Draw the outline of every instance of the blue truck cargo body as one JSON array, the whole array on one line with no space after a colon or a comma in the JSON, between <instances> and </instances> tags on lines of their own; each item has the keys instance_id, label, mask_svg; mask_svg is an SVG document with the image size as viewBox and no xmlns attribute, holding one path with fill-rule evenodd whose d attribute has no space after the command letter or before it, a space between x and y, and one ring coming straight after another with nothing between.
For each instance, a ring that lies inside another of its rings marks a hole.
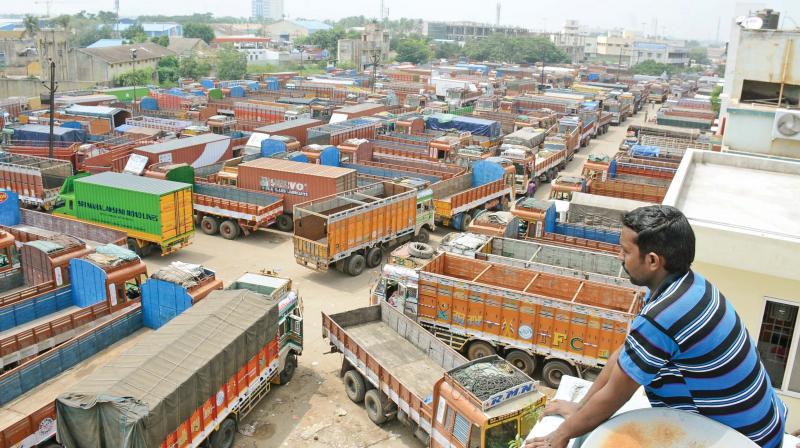
<instances>
[{"instance_id":1,"label":"blue truck cargo body","mask_svg":"<svg viewBox=\"0 0 800 448\"><path fill-rule=\"evenodd\" d=\"M49 142L49 126L42 125L28 124L14 129L14 133L12 139L16 142ZM87 137L85 131L81 129L77 129L59 126L54 128L54 141L58 142L75 143L81 143L85 142Z\"/></svg>"},{"instance_id":2,"label":"blue truck cargo body","mask_svg":"<svg viewBox=\"0 0 800 448\"><path fill-rule=\"evenodd\" d=\"M67 308L73 305L73 295L71 286L66 286L44 293L35 297L0 308L0 331L5 331Z\"/></svg>"},{"instance_id":3,"label":"blue truck cargo body","mask_svg":"<svg viewBox=\"0 0 800 448\"><path fill-rule=\"evenodd\" d=\"M70 262L70 281L72 285L81 285L73 291L74 305L83 308L91 306L107 299L106 282L107 284L107 274L103 269L87 260L83 259L72 259Z\"/></svg>"},{"instance_id":4,"label":"blue truck cargo body","mask_svg":"<svg viewBox=\"0 0 800 448\"><path fill-rule=\"evenodd\" d=\"M576 223L566 223L558 221L554 204L545 212L545 225L544 230L545 232L586 239L619 245L620 243L620 231L609 228L597 227Z\"/></svg>"},{"instance_id":5,"label":"blue truck cargo body","mask_svg":"<svg viewBox=\"0 0 800 448\"><path fill-rule=\"evenodd\" d=\"M143 319L144 326L153 329L158 329L185 310L192 306L192 298L185 287L171 282L150 278L142 285L142 306L144 310Z\"/></svg>"}]
</instances>

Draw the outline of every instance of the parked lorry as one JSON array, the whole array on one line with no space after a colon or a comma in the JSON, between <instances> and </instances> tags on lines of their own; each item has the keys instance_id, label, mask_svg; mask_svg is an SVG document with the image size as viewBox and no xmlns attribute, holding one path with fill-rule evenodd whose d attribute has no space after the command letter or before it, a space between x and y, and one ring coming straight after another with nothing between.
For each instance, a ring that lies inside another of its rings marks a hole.
<instances>
[{"instance_id":1,"label":"parked lorry","mask_svg":"<svg viewBox=\"0 0 800 448\"><path fill-rule=\"evenodd\" d=\"M435 229L432 191L427 188L417 188L391 182L385 181L297 205L294 211L294 252L297 263L317 271L327 271L331 264L338 270L353 276L361 274L365 267L374 268L382 262L382 246L409 239L427 243L431 231Z\"/></svg>"},{"instance_id":2,"label":"parked lorry","mask_svg":"<svg viewBox=\"0 0 800 448\"><path fill-rule=\"evenodd\" d=\"M526 269L532 269L557 275L627 288L632 288L629 278L616 255L571 248L532 241L527 241L499 236L491 236L468 233L453 233L447 235L442 241L438 250L446 252L486 261L497 264L503 264Z\"/></svg>"},{"instance_id":3,"label":"parked lorry","mask_svg":"<svg viewBox=\"0 0 800 448\"><path fill-rule=\"evenodd\" d=\"M411 282L405 285L406 300L394 300L395 306L416 320L428 331L470 359L476 359L498 354L530 376L538 364L543 363L543 379L548 386L556 388L562 375L583 375L604 365L610 355L623 343L633 318L642 306L643 292L632 287L623 287L589 281L579 275L565 276L552 273L561 269L549 265L541 269L533 265L525 269L508 264L474 259L443 252L416 271L417 284L413 284L414 276L408 276ZM387 285L382 297L391 297L397 286Z\"/></svg>"},{"instance_id":4,"label":"parked lorry","mask_svg":"<svg viewBox=\"0 0 800 448\"><path fill-rule=\"evenodd\" d=\"M133 154L138 154L148 158L148 164L161 163L185 163L195 168L212 165L229 159L239 154L233 154L231 137L209 133L190 137L170 140L163 142L138 147L133 150Z\"/></svg>"},{"instance_id":5,"label":"parked lorry","mask_svg":"<svg viewBox=\"0 0 800 448\"><path fill-rule=\"evenodd\" d=\"M21 203L27 206L34 207L45 210L52 210L58 203L58 193L65 180L73 174L72 164L67 161L22 155L2 152L0 156L0 188L16 192Z\"/></svg>"},{"instance_id":6,"label":"parked lorry","mask_svg":"<svg viewBox=\"0 0 800 448\"><path fill-rule=\"evenodd\" d=\"M172 253L189 244L194 233L192 214L192 186L188 184L110 172L105 172L89 176L83 175L73 176L66 181L60 195L65 205L55 210L55 215L79 221L92 223L128 233L128 247L141 256L147 256L154 248L159 247L162 255Z\"/></svg>"},{"instance_id":7,"label":"parked lorry","mask_svg":"<svg viewBox=\"0 0 800 448\"><path fill-rule=\"evenodd\" d=\"M193 205L195 221L203 233L210 235L219 233L225 239L235 239L242 234L246 236L257 231L268 227L276 222L278 217L284 213L283 196L263 192L246 190L231 186L214 184L202 182L195 182L193 189Z\"/></svg>"},{"instance_id":8,"label":"parked lorry","mask_svg":"<svg viewBox=\"0 0 800 448\"><path fill-rule=\"evenodd\" d=\"M352 169L269 158L260 158L239 165L236 176L236 186L242 189L283 195L283 212L276 217L276 227L280 230L290 232L293 228L293 212L296 205L347 191L357 187L357 178L356 171Z\"/></svg>"},{"instance_id":9,"label":"parked lorry","mask_svg":"<svg viewBox=\"0 0 800 448\"><path fill-rule=\"evenodd\" d=\"M620 227L593 226L580 223L569 223L563 213L557 212L557 201L544 201L533 198L523 198L518 200L512 205L511 212L523 222L520 239L540 240L546 243L616 254L620 252L619 240L620 234Z\"/></svg>"},{"instance_id":10,"label":"parked lorry","mask_svg":"<svg viewBox=\"0 0 800 448\"><path fill-rule=\"evenodd\" d=\"M503 141L504 144L519 145L532 149L536 149L544 142L546 135L545 130L541 129L537 129L530 127L524 127L504 136Z\"/></svg>"},{"instance_id":11,"label":"parked lorry","mask_svg":"<svg viewBox=\"0 0 800 448\"><path fill-rule=\"evenodd\" d=\"M472 221L465 231L479 235L501 236L515 238L520 235L520 220L508 211L498 211L484 210L475 215Z\"/></svg>"},{"instance_id":12,"label":"parked lorry","mask_svg":"<svg viewBox=\"0 0 800 448\"><path fill-rule=\"evenodd\" d=\"M474 448L506 447L519 437L524 438L542 413L546 400L534 381L500 357L494 356L468 361L387 304L381 304L330 315L322 313L323 336L329 339L332 349L343 354L341 373L348 398L355 403L364 402L368 416L378 426L394 418L411 428L412 432L428 447L460 446Z\"/></svg>"},{"instance_id":13,"label":"parked lorry","mask_svg":"<svg viewBox=\"0 0 800 448\"><path fill-rule=\"evenodd\" d=\"M237 289L214 292L156 331L145 325L145 305L135 304L123 313L3 375L4 384L24 384L23 390L15 389L15 396L0 409L0 447L27 446L110 446L121 447L178 445L195 447L210 441L213 446L232 446L237 419L244 417L270 390L271 384L282 384L290 380L302 348L302 315L298 297L289 280L247 273L235 283ZM122 390L107 382L109 371L119 387L127 379L139 378L156 392L143 399L139 390L113 393ZM172 365L154 362L157 357L164 359L190 358L198 361L177 373L183 380L166 384L164 378L176 379ZM189 394L181 385L199 378L210 395ZM196 347L185 344L188 339L216 341L213 347L206 344ZM104 419L86 419L85 414L103 412ZM156 425L142 423L148 414L152 421L169 423ZM22 372L39 371L44 375L23 377ZM210 376L199 369L201 365L212 365ZM228 351L239 354L232 366ZM146 364L148 373L161 370L161 375L143 374ZM114 398L110 400L96 399L101 394ZM81 400L93 398L90 406ZM118 435L119 439L109 440L111 434Z\"/></svg>"},{"instance_id":14,"label":"parked lorry","mask_svg":"<svg viewBox=\"0 0 800 448\"><path fill-rule=\"evenodd\" d=\"M515 198L514 185L514 172L511 167L505 168L496 163L488 161L478 161L473 164L471 172L435 183L430 187L432 191L436 222L462 230L467 228L476 212L483 210L508 207L508 204Z\"/></svg>"}]
</instances>

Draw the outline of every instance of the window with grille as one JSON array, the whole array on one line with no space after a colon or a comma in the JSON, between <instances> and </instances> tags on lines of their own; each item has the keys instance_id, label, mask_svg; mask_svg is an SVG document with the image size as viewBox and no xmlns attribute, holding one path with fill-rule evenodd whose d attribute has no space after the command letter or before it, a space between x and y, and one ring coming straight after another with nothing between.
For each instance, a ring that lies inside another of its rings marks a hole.
<instances>
[{"instance_id":1,"label":"window with grille","mask_svg":"<svg viewBox=\"0 0 800 448\"><path fill-rule=\"evenodd\" d=\"M470 425L468 421L460 414L457 411L455 414L455 420L453 430L453 434L457 440L461 443L462 446L466 446L467 439L470 429Z\"/></svg>"},{"instance_id":2,"label":"window with grille","mask_svg":"<svg viewBox=\"0 0 800 448\"><path fill-rule=\"evenodd\" d=\"M757 346L762 361L773 385L776 389L800 393L800 369L796 353L792 357L792 351L797 351L795 347L798 334L796 330L799 305L783 302L767 298L759 334Z\"/></svg>"}]
</instances>

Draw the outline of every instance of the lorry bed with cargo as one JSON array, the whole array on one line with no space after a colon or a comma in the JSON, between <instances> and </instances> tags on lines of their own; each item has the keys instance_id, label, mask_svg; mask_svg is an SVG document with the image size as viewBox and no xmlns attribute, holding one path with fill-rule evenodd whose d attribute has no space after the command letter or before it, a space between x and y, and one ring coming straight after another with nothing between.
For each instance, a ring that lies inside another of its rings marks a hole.
<instances>
[{"instance_id":1,"label":"lorry bed with cargo","mask_svg":"<svg viewBox=\"0 0 800 448\"><path fill-rule=\"evenodd\" d=\"M598 176L590 177L587 181L587 192L591 194L621 198L653 203L661 203L669 187L671 179L664 179L633 175L623 174L618 174L614 177L607 177L604 179Z\"/></svg>"},{"instance_id":2,"label":"lorry bed with cargo","mask_svg":"<svg viewBox=\"0 0 800 448\"><path fill-rule=\"evenodd\" d=\"M384 181L296 206L294 217L294 252L297 263L318 271L326 271L332 263L339 270L354 276L360 275L365 266L372 268L379 265L382 259L382 247L401 239L415 238L424 242L428 240L429 233L434 229L431 191Z\"/></svg>"},{"instance_id":3,"label":"lorry bed with cargo","mask_svg":"<svg viewBox=\"0 0 800 448\"><path fill-rule=\"evenodd\" d=\"M157 330L141 337L130 349L76 383L64 389L55 401L58 440L66 446L97 446L105 441L117 447L160 446L178 444L191 447L198 447L210 442L211 446L230 446L235 435L237 423L270 391L271 384L286 382L292 376L281 374L294 371L297 355L290 340L302 338L299 328L300 315L290 314L296 310L297 295L289 286L273 290L274 294L266 295L243 289L216 291ZM180 369L162 359L184 359ZM96 414L103 415L101 419L87 419ZM197 388L187 389L185 384L195 384Z\"/></svg>"},{"instance_id":4,"label":"lorry bed with cargo","mask_svg":"<svg viewBox=\"0 0 800 448\"><path fill-rule=\"evenodd\" d=\"M436 221L462 230L467 228L475 213L484 209L500 208L509 203L515 197L514 186L514 176L512 168L504 168L498 164L487 161L478 161L473 164L471 172L435 183L431 187Z\"/></svg>"},{"instance_id":5,"label":"lorry bed with cargo","mask_svg":"<svg viewBox=\"0 0 800 448\"><path fill-rule=\"evenodd\" d=\"M330 315L322 314L323 336L328 338L333 349L343 354L342 373L346 394L355 403L364 402L369 418L378 425L395 418L411 428L412 432L429 447L466 446L473 448L507 447L518 436L523 437L542 412L546 399L530 378L497 356L468 361L386 303Z\"/></svg>"},{"instance_id":6,"label":"lorry bed with cargo","mask_svg":"<svg viewBox=\"0 0 800 448\"><path fill-rule=\"evenodd\" d=\"M60 194L65 205L55 210L54 214L70 219L87 222L128 233L128 247L141 256L147 256L157 245L161 250L161 254L166 255L188 245L194 233L192 213L192 185L119 173L106 172L88 176L77 175L67 180Z\"/></svg>"},{"instance_id":7,"label":"lorry bed with cargo","mask_svg":"<svg viewBox=\"0 0 800 448\"><path fill-rule=\"evenodd\" d=\"M199 228L205 233L211 235L218 233L226 239L235 239L241 234L247 235L274 224L279 216L283 213L284 209L282 196L262 192L246 190L230 186L196 182L193 188L193 206L195 218Z\"/></svg>"},{"instance_id":8,"label":"lorry bed with cargo","mask_svg":"<svg viewBox=\"0 0 800 448\"><path fill-rule=\"evenodd\" d=\"M65 180L73 174L72 164L67 161L7 153L0 153L0 187L17 193L21 202L26 205L46 210L52 210L58 203L58 193Z\"/></svg>"}]
</instances>

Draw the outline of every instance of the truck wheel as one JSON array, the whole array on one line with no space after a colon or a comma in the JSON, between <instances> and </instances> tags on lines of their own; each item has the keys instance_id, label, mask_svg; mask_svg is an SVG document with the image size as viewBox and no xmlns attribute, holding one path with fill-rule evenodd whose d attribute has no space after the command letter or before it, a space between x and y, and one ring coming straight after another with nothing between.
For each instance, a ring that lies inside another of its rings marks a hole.
<instances>
[{"instance_id":1,"label":"truck wheel","mask_svg":"<svg viewBox=\"0 0 800 448\"><path fill-rule=\"evenodd\" d=\"M381 425L387 421L386 412L386 401L381 396L381 392L376 389L372 389L367 391L364 398L364 402L367 413L371 421L377 425Z\"/></svg>"},{"instance_id":2,"label":"truck wheel","mask_svg":"<svg viewBox=\"0 0 800 448\"><path fill-rule=\"evenodd\" d=\"M469 346L467 350L467 357L469 360L473 360L484 357L494 355L496 352L495 348L490 344L486 342L482 341L473 341Z\"/></svg>"},{"instance_id":3,"label":"truck wheel","mask_svg":"<svg viewBox=\"0 0 800 448\"><path fill-rule=\"evenodd\" d=\"M413 239L414 241L422 243L427 243L430 239L430 235L429 231L425 228L421 228L418 233Z\"/></svg>"},{"instance_id":4,"label":"truck wheel","mask_svg":"<svg viewBox=\"0 0 800 448\"><path fill-rule=\"evenodd\" d=\"M222 237L229 240L233 240L237 238L240 233L240 228L237 222L230 220L226 220L219 226L219 231Z\"/></svg>"},{"instance_id":5,"label":"truck wheel","mask_svg":"<svg viewBox=\"0 0 800 448\"><path fill-rule=\"evenodd\" d=\"M236 424L232 418L228 418L223 421L215 432L211 434L209 440L211 448L231 448L235 439L236 429Z\"/></svg>"},{"instance_id":6,"label":"truck wheel","mask_svg":"<svg viewBox=\"0 0 800 448\"><path fill-rule=\"evenodd\" d=\"M360 275L363 271L365 267L365 259L362 255L358 254L352 254L348 260L346 269L348 274L354 277Z\"/></svg>"},{"instance_id":7,"label":"truck wheel","mask_svg":"<svg viewBox=\"0 0 800 448\"><path fill-rule=\"evenodd\" d=\"M351 369L344 374L343 382L344 382L346 394L351 401L358 404L364 400L366 391L366 386L362 375L358 371Z\"/></svg>"},{"instance_id":8,"label":"truck wheel","mask_svg":"<svg viewBox=\"0 0 800 448\"><path fill-rule=\"evenodd\" d=\"M291 217L285 214L282 214L277 217L276 222L276 227L280 230L285 232L289 232L293 231L293 221Z\"/></svg>"},{"instance_id":9,"label":"truck wheel","mask_svg":"<svg viewBox=\"0 0 800 448\"><path fill-rule=\"evenodd\" d=\"M529 376L533 374L536 364L535 358L521 350L512 350L506 355L505 359L510 363Z\"/></svg>"},{"instance_id":10,"label":"truck wheel","mask_svg":"<svg viewBox=\"0 0 800 448\"><path fill-rule=\"evenodd\" d=\"M433 257L434 252L433 248L429 245L424 243L419 242L415 242L410 244L408 251L411 256L424 259L429 259Z\"/></svg>"},{"instance_id":11,"label":"truck wheel","mask_svg":"<svg viewBox=\"0 0 800 448\"><path fill-rule=\"evenodd\" d=\"M375 246L371 248L367 251L366 259L366 263L367 267L372 268L380 265L383 256L382 251L380 247Z\"/></svg>"},{"instance_id":12,"label":"truck wheel","mask_svg":"<svg viewBox=\"0 0 800 448\"><path fill-rule=\"evenodd\" d=\"M219 222L214 218L210 216L206 216L201 219L200 226L202 232L208 235L212 235L216 234L219 230Z\"/></svg>"},{"instance_id":13,"label":"truck wheel","mask_svg":"<svg viewBox=\"0 0 800 448\"><path fill-rule=\"evenodd\" d=\"M571 365L566 362L561 360L554 359L549 361L543 366L542 376L547 386L556 390L560 384L561 378L565 375L576 375Z\"/></svg>"},{"instance_id":14,"label":"truck wheel","mask_svg":"<svg viewBox=\"0 0 800 448\"><path fill-rule=\"evenodd\" d=\"M127 241L127 245L128 249L132 251L138 256L141 258L143 256L142 249L136 240L136 239L132 238L128 238Z\"/></svg>"},{"instance_id":15,"label":"truck wheel","mask_svg":"<svg viewBox=\"0 0 800 448\"><path fill-rule=\"evenodd\" d=\"M467 213L466 212L463 216L461 223L461 231L467 231L470 223L471 223L472 219L473 219L471 215Z\"/></svg>"},{"instance_id":16,"label":"truck wheel","mask_svg":"<svg viewBox=\"0 0 800 448\"><path fill-rule=\"evenodd\" d=\"M279 380L281 385L287 384L291 379L296 369L297 363L297 359L295 353L290 353L287 357L285 362L284 367L279 376Z\"/></svg>"}]
</instances>

